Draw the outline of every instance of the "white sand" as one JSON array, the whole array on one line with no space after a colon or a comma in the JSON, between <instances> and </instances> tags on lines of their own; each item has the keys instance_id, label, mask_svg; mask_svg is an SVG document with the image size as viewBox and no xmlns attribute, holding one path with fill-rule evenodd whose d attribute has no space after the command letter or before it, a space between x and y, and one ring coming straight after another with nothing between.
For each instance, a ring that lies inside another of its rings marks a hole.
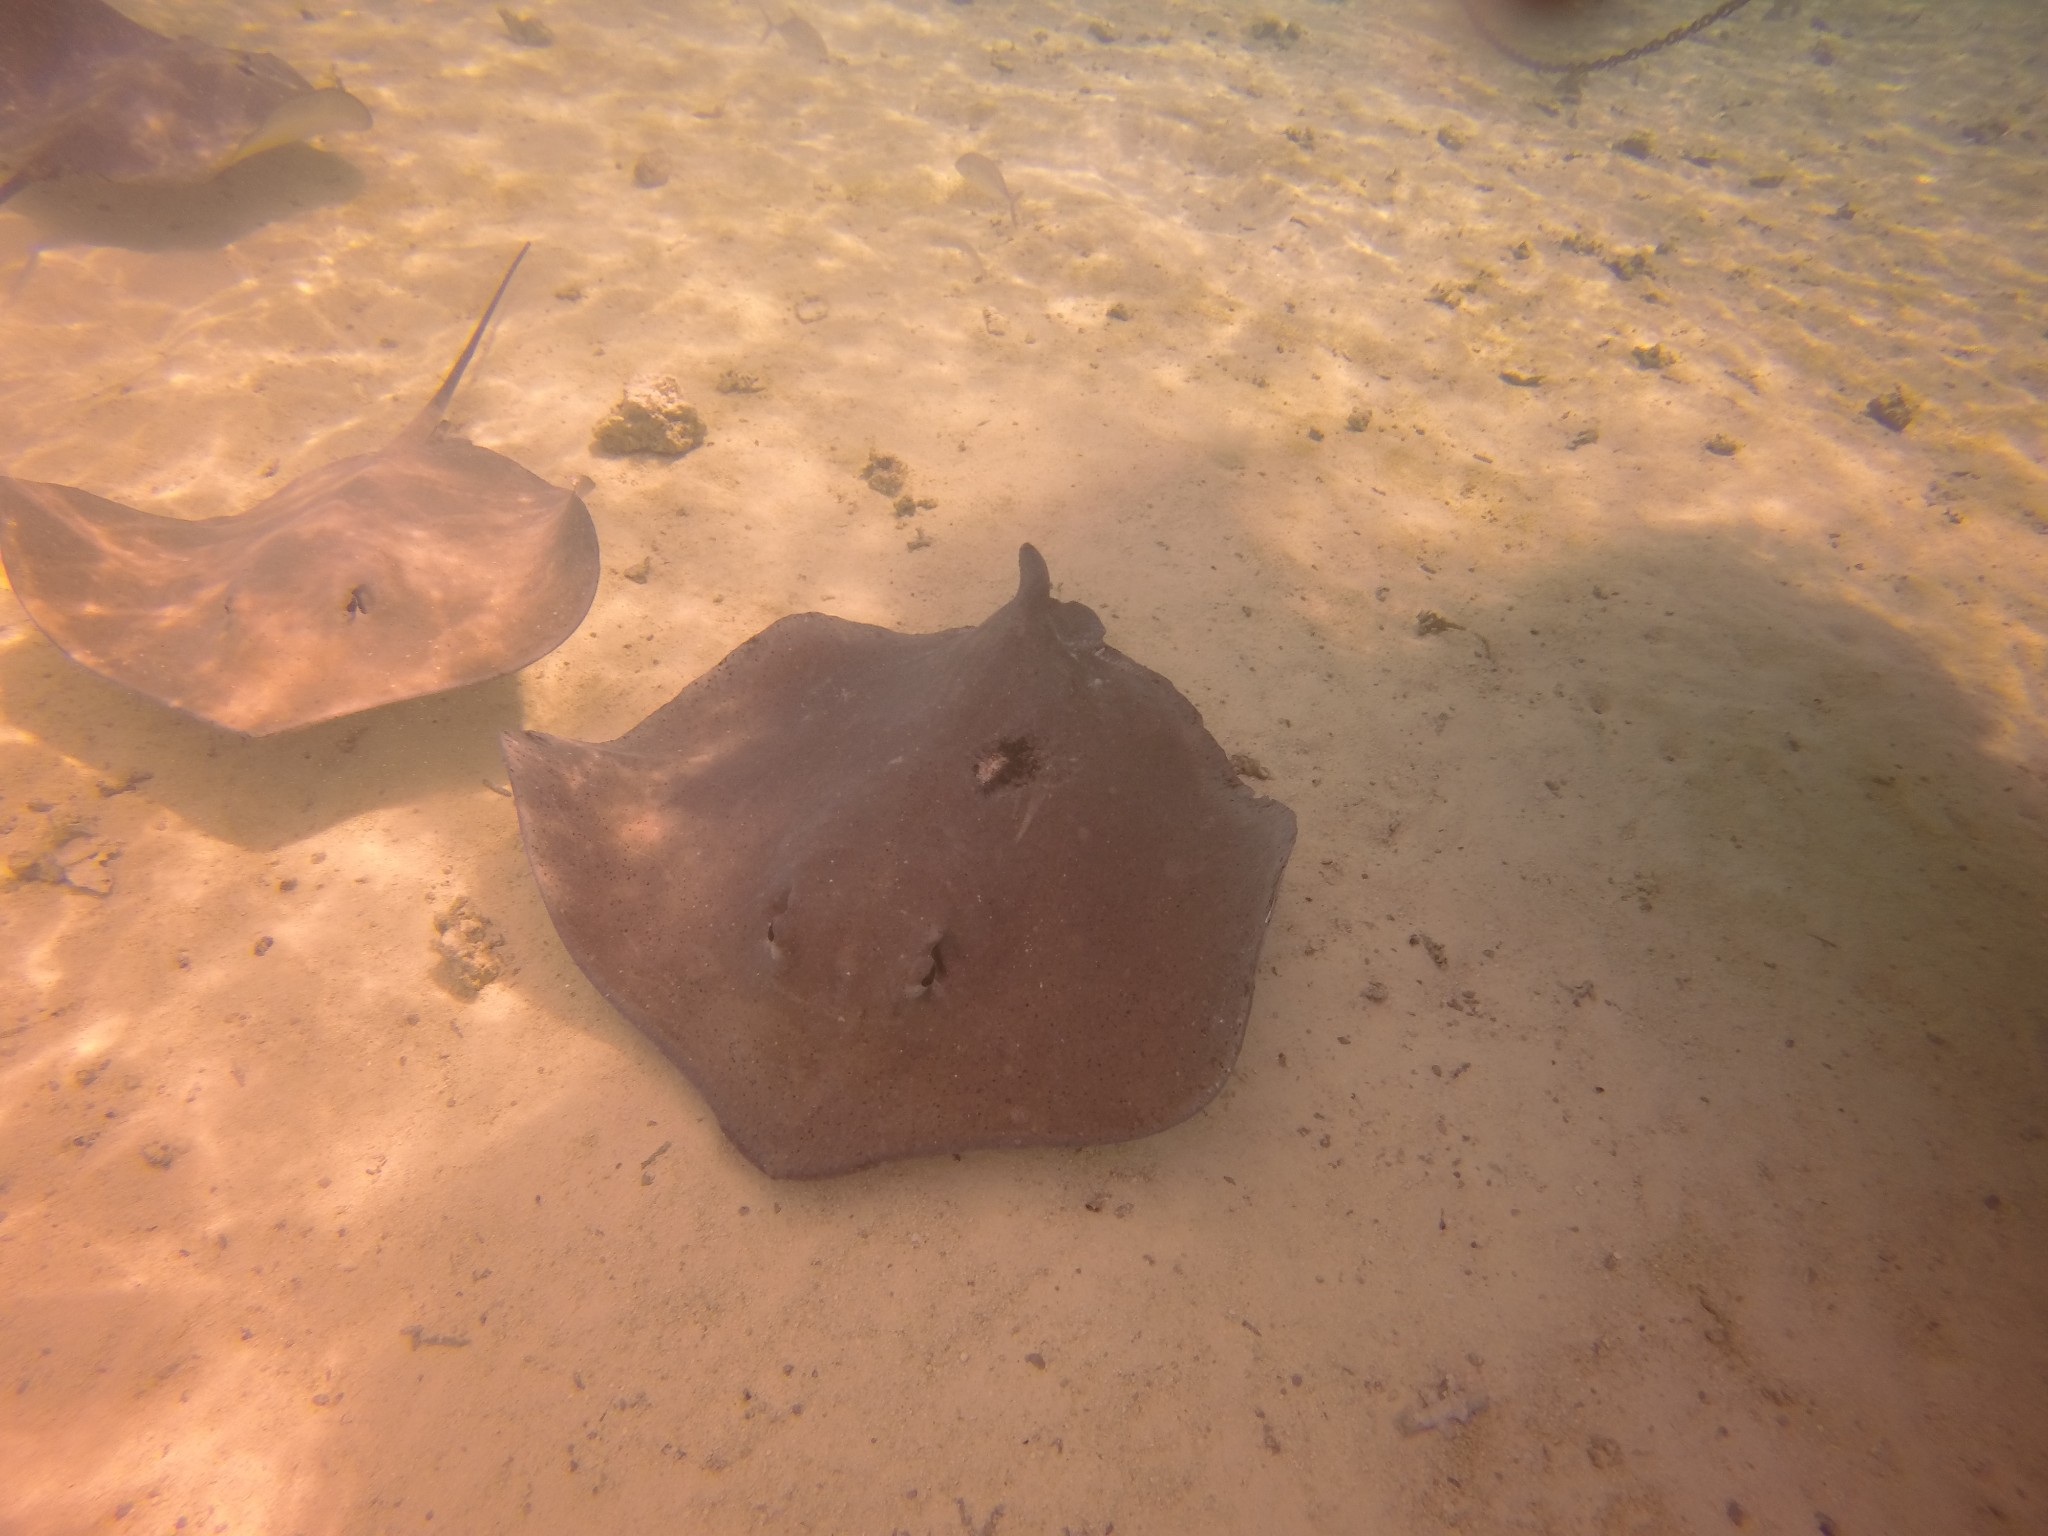
<instances>
[{"instance_id":1,"label":"white sand","mask_svg":"<svg viewBox=\"0 0 2048 1536\"><path fill-rule=\"evenodd\" d=\"M56 238L0 319L0 466L186 516L218 513L397 430L430 391L517 242L536 247L453 414L461 430L559 482L588 473L608 572L585 628L520 678L252 743L173 717L70 664L6 601L0 612L0 848L26 862L66 827L76 889L28 881L1 892L0 1530L922 1532L2013 1532L2048 1529L2048 321L2047 36L2034 1L1762 0L1700 40L1587 82L1580 103L1477 46L1450 0L1278 4L1298 43L1254 43L1237 8L806 2L833 58L810 63L745 4L543 3L553 48L514 47L488 4L129 0L138 20L334 69L377 113L373 133L242 169L224 191L121 206L39 191L0 213L0 259ZM810 607L915 630L977 621L1007 596L1025 538L1130 655L1169 674L1301 818L1237 1075L1194 1121L1128 1147L919 1161L820 1184L775 1185L731 1151L694 1092L581 980L536 899L495 752L500 727L615 736L776 615ZM710 423L709 445L675 464L593 459L587 437L626 379L672 373ZM509 972L466 1004L436 985L433 915L464 894L502 930ZM903 457L932 508L905 523L855 476L872 449ZM1019 219L952 169L972 149L1002 164ZM1898 383L1925 403L1902 435L1861 413ZM1617 30L1662 31L1690 6L1633 0ZM632 165L659 150L672 179L641 190Z\"/></svg>"}]
</instances>

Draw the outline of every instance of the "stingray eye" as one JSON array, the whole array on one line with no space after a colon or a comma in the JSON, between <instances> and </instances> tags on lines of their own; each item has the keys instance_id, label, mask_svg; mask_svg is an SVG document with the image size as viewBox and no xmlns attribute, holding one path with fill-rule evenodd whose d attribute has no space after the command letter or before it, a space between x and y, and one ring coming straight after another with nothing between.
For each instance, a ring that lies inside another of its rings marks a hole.
<instances>
[{"instance_id":1,"label":"stingray eye","mask_svg":"<svg viewBox=\"0 0 2048 1536\"><path fill-rule=\"evenodd\" d=\"M371 609L371 595L366 584L359 584L351 590L345 610L346 617L351 621L360 614L366 615Z\"/></svg>"},{"instance_id":2,"label":"stingray eye","mask_svg":"<svg viewBox=\"0 0 2048 1536\"><path fill-rule=\"evenodd\" d=\"M1035 776L1040 765L1036 748L1027 736L1005 737L978 755L974 763L973 774L978 790L986 792L1025 782Z\"/></svg>"}]
</instances>

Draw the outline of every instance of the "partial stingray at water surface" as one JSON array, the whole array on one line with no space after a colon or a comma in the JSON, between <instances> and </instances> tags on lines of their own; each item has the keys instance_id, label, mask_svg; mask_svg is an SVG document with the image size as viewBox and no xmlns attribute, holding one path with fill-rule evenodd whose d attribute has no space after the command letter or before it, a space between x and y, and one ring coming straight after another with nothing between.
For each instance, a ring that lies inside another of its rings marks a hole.
<instances>
[{"instance_id":1,"label":"partial stingray at water surface","mask_svg":"<svg viewBox=\"0 0 2048 1536\"><path fill-rule=\"evenodd\" d=\"M0 555L14 590L35 623L72 658L131 689L232 731L260 736L505 675L547 655L574 631L593 600L599 575L598 538L580 496L445 430L444 413L525 251L522 247L439 389L399 436L378 452L344 459L308 473L243 514L188 520L141 511L74 487L0 476Z\"/></svg>"},{"instance_id":2,"label":"partial stingray at water surface","mask_svg":"<svg viewBox=\"0 0 2048 1536\"><path fill-rule=\"evenodd\" d=\"M148 29L99 0L0 0L0 203L29 183L82 175L119 183L202 182L234 162L277 146L370 127L370 113L358 99L338 87L317 88L272 54L223 48L191 38L169 38Z\"/></svg>"},{"instance_id":3,"label":"partial stingray at water surface","mask_svg":"<svg viewBox=\"0 0 2048 1536\"><path fill-rule=\"evenodd\" d=\"M623 737L604 745L512 732L503 741L525 844L544 899L567 949L601 992L692 1079L741 1153L775 1177L822 1177L901 1157L988 1147L1112 1143L1164 1130L1206 1105L1232 1070L1245 1029L1261 940L1296 830L1290 810L1247 789L1191 704L1165 679L1111 648L1092 609L1053 598L1045 560L1024 545L1017 595L978 627L912 635L810 612L775 622Z\"/></svg>"}]
</instances>

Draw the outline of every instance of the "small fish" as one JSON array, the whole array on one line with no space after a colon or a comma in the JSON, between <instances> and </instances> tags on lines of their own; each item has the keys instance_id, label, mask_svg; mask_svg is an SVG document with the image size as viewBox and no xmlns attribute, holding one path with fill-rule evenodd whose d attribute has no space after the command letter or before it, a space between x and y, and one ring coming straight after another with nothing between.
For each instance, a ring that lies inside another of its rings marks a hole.
<instances>
[{"instance_id":1,"label":"small fish","mask_svg":"<svg viewBox=\"0 0 2048 1536\"><path fill-rule=\"evenodd\" d=\"M956 170L969 185L979 191L1003 200L1008 204L1012 226L1016 228L1018 221L1015 196L1010 191L1000 168L994 160L977 152L968 152L956 159Z\"/></svg>"},{"instance_id":2,"label":"small fish","mask_svg":"<svg viewBox=\"0 0 2048 1536\"><path fill-rule=\"evenodd\" d=\"M507 34L514 42L522 46L539 48L550 46L554 40L553 33L546 23L530 13L522 14L501 6L498 11Z\"/></svg>"},{"instance_id":3,"label":"small fish","mask_svg":"<svg viewBox=\"0 0 2048 1536\"><path fill-rule=\"evenodd\" d=\"M831 55L822 35L812 23L793 12L782 22L767 21L768 14L764 6L763 15L767 22L762 38L763 42L771 35L778 36L790 53L803 60L818 63L829 63Z\"/></svg>"},{"instance_id":4,"label":"small fish","mask_svg":"<svg viewBox=\"0 0 2048 1536\"><path fill-rule=\"evenodd\" d=\"M953 250L965 255L974 263L977 276L985 275L987 268L975 247L963 238L941 233L931 236L930 243L933 248Z\"/></svg>"}]
</instances>

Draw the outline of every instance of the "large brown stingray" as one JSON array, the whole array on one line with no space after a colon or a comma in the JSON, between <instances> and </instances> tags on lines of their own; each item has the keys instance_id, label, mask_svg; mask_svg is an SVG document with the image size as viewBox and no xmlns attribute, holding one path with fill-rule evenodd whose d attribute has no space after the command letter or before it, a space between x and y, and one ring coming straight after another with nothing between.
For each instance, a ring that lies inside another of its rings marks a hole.
<instances>
[{"instance_id":1,"label":"large brown stingray","mask_svg":"<svg viewBox=\"0 0 2048 1536\"><path fill-rule=\"evenodd\" d=\"M0 0L0 203L30 182L80 174L122 183L202 181L237 160L281 144L370 126L370 114L360 101L339 88L318 89L273 55L221 48L192 39L163 37L97 0Z\"/></svg>"},{"instance_id":2,"label":"large brown stingray","mask_svg":"<svg viewBox=\"0 0 2048 1536\"><path fill-rule=\"evenodd\" d=\"M833 1175L892 1158L993 1146L1080 1145L1136 1138L1174 1125L1210 1101L1232 1069L1245 1028L1260 943L1296 828L1291 811L1246 789L1190 704L1164 679L1109 647L1091 609L1052 598L1046 562L1026 544L1017 596L978 627L911 635L809 612L777 621L623 737L602 745L510 732L503 744L529 859L564 945L601 992L689 1075L739 1150L774 1177Z\"/></svg>"},{"instance_id":3,"label":"large brown stingray","mask_svg":"<svg viewBox=\"0 0 2048 1536\"><path fill-rule=\"evenodd\" d=\"M399 437L379 452L348 458L308 473L243 514L187 521L143 512L73 487L0 477L0 555L15 591L35 623L74 659L133 690L231 730L259 736L507 674L549 653L575 630L594 597L600 566L595 529L579 495L547 483L512 460L443 431L443 414L526 249L522 247L439 390Z\"/></svg>"}]
</instances>

